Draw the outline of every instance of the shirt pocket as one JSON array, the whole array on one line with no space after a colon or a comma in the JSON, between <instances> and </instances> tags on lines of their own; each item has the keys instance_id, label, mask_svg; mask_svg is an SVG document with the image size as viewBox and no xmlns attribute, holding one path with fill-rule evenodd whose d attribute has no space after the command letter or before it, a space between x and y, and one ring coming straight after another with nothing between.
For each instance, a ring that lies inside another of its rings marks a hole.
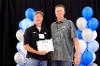
<instances>
[{"instance_id":1,"label":"shirt pocket","mask_svg":"<svg viewBox=\"0 0 100 66\"><path fill-rule=\"evenodd\" d=\"M61 30L61 34L63 35L60 36L65 37L70 37L70 28L66 26L63 26Z\"/></svg>"},{"instance_id":2,"label":"shirt pocket","mask_svg":"<svg viewBox=\"0 0 100 66\"><path fill-rule=\"evenodd\" d=\"M37 40L35 41L39 40L39 37L37 33L36 32L32 32L32 36L33 40Z\"/></svg>"}]
</instances>

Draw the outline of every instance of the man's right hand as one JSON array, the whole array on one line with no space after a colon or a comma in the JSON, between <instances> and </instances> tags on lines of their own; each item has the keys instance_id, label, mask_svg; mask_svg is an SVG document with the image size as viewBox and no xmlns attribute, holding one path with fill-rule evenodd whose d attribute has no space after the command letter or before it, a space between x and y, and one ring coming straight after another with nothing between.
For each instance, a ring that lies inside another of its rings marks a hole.
<instances>
[{"instance_id":1,"label":"man's right hand","mask_svg":"<svg viewBox=\"0 0 100 66\"><path fill-rule=\"evenodd\" d=\"M43 50L41 51L37 51L36 54L40 55L44 55L48 53L48 52Z\"/></svg>"},{"instance_id":2,"label":"man's right hand","mask_svg":"<svg viewBox=\"0 0 100 66\"><path fill-rule=\"evenodd\" d=\"M48 53L47 51L41 50L43 51L38 51L33 48L28 45L30 44L25 44L24 47L26 50L32 53L34 53L40 55L44 55Z\"/></svg>"}]
</instances>

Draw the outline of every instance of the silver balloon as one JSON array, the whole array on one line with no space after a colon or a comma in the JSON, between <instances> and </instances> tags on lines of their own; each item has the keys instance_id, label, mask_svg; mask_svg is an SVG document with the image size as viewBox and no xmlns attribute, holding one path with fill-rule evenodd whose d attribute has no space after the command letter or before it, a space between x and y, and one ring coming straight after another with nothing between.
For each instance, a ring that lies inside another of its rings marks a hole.
<instances>
[{"instance_id":1,"label":"silver balloon","mask_svg":"<svg viewBox=\"0 0 100 66\"><path fill-rule=\"evenodd\" d=\"M86 49L87 45L85 41L83 40L79 40L79 41L80 53L83 54Z\"/></svg>"},{"instance_id":2,"label":"silver balloon","mask_svg":"<svg viewBox=\"0 0 100 66\"><path fill-rule=\"evenodd\" d=\"M16 32L16 38L20 41L24 40L23 39L23 36L24 32L20 29Z\"/></svg>"},{"instance_id":3,"label":"silver balloon","mask_svg":"<svg viewBox=\"0 0 100 66\"><path fill-rule=\"evenodd\" d=\"M93 31L92 40L95 40L97 37L97 32L95 31Z\"/></svg>"},{"instance_id":4,"label":"silver balloon","mask_svg":"<svg viewBox=\"0 0 100 66\"><path fill-rule=\"evenodd\" d=\"M77 19L76 24L78 28L82 31L82 30L86 29L87 24L87 20L83 17L81 17Z\"/></svg>"},{"instance_id":5,"label":"silver balloon","mask_svg":"<svg viewBox=\"0 0 100 66\"><path fill-rule=\"evenodd\" d=\"M88 48L87 48L89 52L96 52L99 48L99 43L95 40L88 43Z\"/></svg>"},{"instance_id":6,"label":"silver balloon","mask_svg":"<svg viewBox=\"0 0 100 66\"><path fill-rule=\"evenodd\" d=\"M91 63L93 64L89 64L88 66L99 66L95 63Z\"/></svg>"},{"instance_id":7,"label":"silver balloon","mask_svg":"<svg viewBox=\"0 0 100 66\"><path fill-rule=\"evenodd\" d=\"M82 37L84 41L88 42L92 41L92 37L93 33L91 29L84 29L82 32Z\"/></svg>"},{"instance_id":8,"label":"silver balloon","mask_svg":"<svg viewBox=\"0 0 100 66\"><path fill-rule=\"evenodd\" d=\"M26 60L25 55L21 52L17 52L16 54L15 52L14 59L14 60L17 64L22 65L24 64Z\"/></svg>"}]
</instances>

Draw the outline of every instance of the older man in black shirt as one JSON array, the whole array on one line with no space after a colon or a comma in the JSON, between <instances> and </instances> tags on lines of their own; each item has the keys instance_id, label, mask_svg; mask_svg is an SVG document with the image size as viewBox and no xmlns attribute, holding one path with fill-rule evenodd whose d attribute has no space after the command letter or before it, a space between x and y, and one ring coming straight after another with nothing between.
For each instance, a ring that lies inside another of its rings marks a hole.
<instances>
[{"instance_id":1,"label":"older man in black shirt","mask_svg":"<svg viewBox=\"0 0 100 66\"><path fill-rule=\"evenodd\" d=\"M44 51L38 51L37 46L37 41L41 40L50 39L51 37L50 38L50 33L48 29L46 29L43 25L42 27L43 16L43 12L39 11L36 11L34 18L34 20L35 24L27 29L26 30L24 36L24 47L27 51L28 53L27 54L28 62L25 64L28 66L47 66L48 52L43 50ZM42 34L42 37L39 35Z\"/></svg>"}]
</instances>

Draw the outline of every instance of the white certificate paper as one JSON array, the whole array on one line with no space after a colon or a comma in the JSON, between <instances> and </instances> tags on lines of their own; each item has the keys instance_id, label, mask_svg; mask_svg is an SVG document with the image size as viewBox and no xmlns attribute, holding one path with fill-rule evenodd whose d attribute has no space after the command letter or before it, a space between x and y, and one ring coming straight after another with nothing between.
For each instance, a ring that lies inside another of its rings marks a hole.
<instances>
[{"instance_id":1,"label":"white certificate paper","mask_svg":"<svg viewBox=\"0 0 100 66\"><path fill-rule=\"evenodd\" d=\"M49 39L45 40L41 40L37 41L37 47L39 51L42 51L43 50L48 52L53 51L54 51L54 49L52 39Z\"/></svg>"}]
</instances>

